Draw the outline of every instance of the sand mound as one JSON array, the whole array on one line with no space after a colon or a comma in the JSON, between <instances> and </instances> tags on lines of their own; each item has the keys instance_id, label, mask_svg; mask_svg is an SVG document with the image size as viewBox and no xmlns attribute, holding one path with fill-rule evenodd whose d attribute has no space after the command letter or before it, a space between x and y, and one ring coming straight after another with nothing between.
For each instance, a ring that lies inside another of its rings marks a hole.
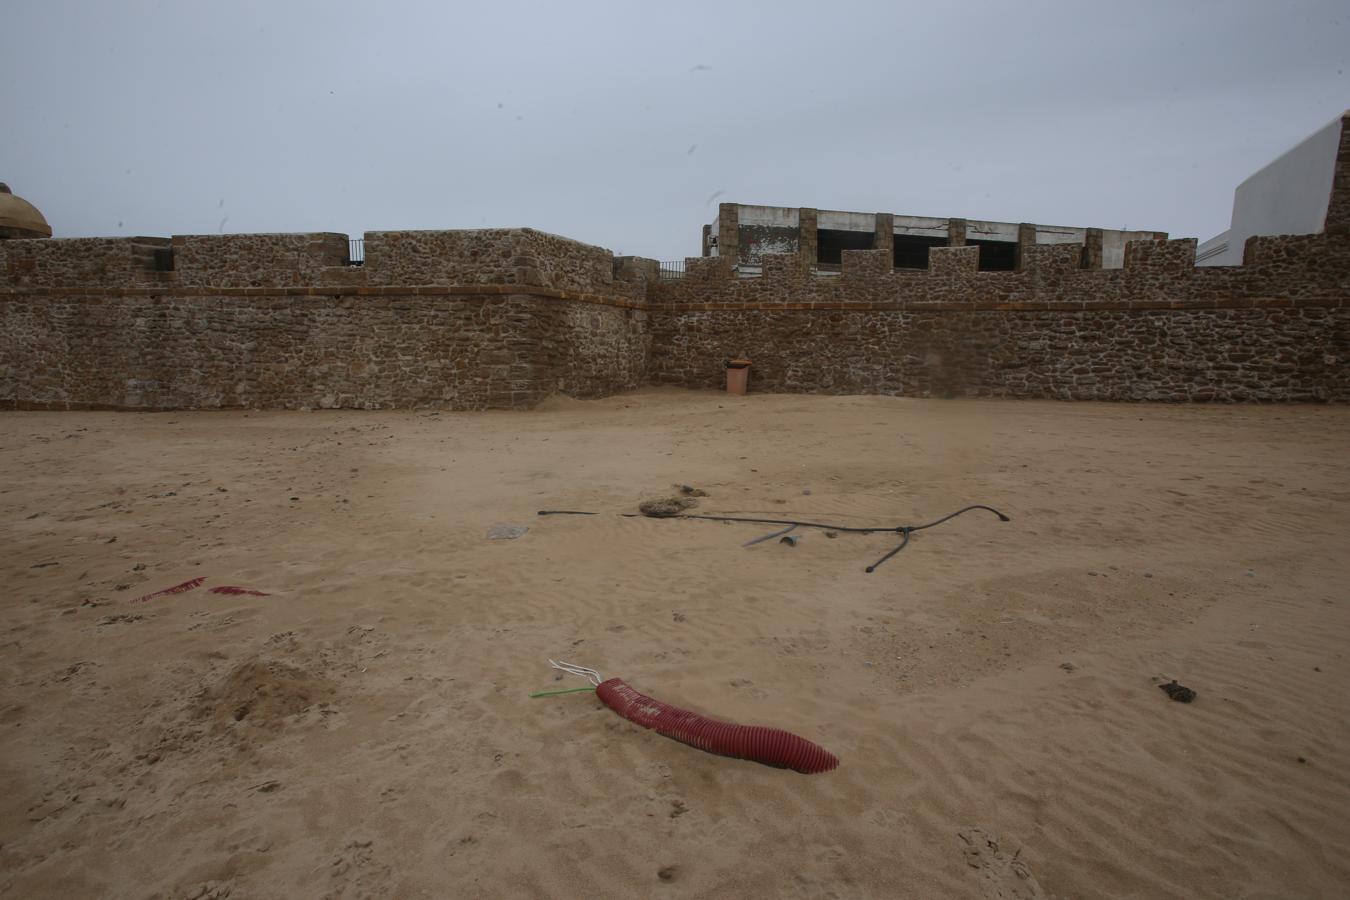
<instances>
[{"instance_id":1,"label":"sand mound","mask_svg":"<svg viewBox=\"0 0 1350 900\"><path fill-rule=\"evenodd\" d=\"M246 723L252 727L275 729L281 727L285 720L331 698L335 692L333 685L325 679L313 675L300 668L279 661L252 658L236 666L213 688L208 690L198 701L197 718L211 720L219 727L227 727L234 723Z\"/></svg>"}]
</instances>

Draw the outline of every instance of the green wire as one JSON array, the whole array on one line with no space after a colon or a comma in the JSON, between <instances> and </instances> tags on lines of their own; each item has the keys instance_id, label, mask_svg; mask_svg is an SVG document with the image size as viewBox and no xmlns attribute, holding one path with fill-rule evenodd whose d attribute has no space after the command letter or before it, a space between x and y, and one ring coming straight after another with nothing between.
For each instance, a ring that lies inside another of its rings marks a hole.
<instances>
[{"instance_id":1,"label":"green wire","mask_svg":"<svg viewBox=\"0 0 1350 900\"><path fill-rule=\"evenodd\" d=\"M585 687L580 687L564 689L534 692L529 695L532 698L557 695L570 693L596 690L595 686L589 686Z\"/></svg>"}]
</instances>

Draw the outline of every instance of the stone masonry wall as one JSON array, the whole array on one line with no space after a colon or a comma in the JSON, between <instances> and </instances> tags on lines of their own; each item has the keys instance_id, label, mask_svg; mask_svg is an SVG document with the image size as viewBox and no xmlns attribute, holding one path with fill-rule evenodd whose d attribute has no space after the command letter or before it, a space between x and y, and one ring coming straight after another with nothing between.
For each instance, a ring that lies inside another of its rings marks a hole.
<instances>
[{"instance_id":1,"label":"stone masonry wall","mask_svg":"<svg viewBox=\"0 0 1350 900\"><path fill-rule=\"evenodd\" d=\"M571 291L589 292L610 290L614 282L612 255L605 249L531 229L494 229L463 231L392 231L367 233L365 240L365 269L369 285L428 285L509 284L539 286Z\"/></svg>"},{"instance_id":2,"label":"stone masonry wall","mask_svg":"<svg viewBox=\"0 0 1350 900\"><path fill-rule=\"evenodd\" d=\"M651 376L656 383L712 388L723 384L722 360L737 355L753 360L750 381L752 391L953 397L968 396L1102 400L1206 401L1350 401L1350 309L1309 307L1292 309L1006 311L717 309L653 317Z\"/></svg>"},{"instance_id":3,"label":"stone masonry wall","mask_svg":"<svg viewBox=\"0 0 1350 900\"><path fill-rule=\"evenodd\" d=\"M175 236L172 240L175 282L184 286L251 287L283 285L303 285L320 283L325 268L342 266L348 246L347 235L335 233L279 233L275 234L202 235Z\"/></svg>"},{"instance_id":4,"label":"stone masonry wall","mask_svg":"<svg viewBox=\"0 0 1350 900\"><path fill-rule=\"evenodd\" d=\"M1127 400L1350 400L1350 234L1253 238L1245 267L1194 268L1194 240L1131 242L1121 270L1082 269L1085 258L1080 245L1028 245L1021 272L979 272L975 247L933 248L928 271L892 272L884 251L845 251L842 276L814 276L796 256L764 257L761 278L737 278L725 267L705 259L681 281L660 283L651 290L652 348L649 377L655 382L708 388L722 384L724 359L738 355L752 359L751 388L772 391Z\"/></svg>"},{"instance_id":5,"label":"stone masonry wall","mask_svg":"<svg viewBox=\"0 0 1350 900\"><path fill-rule=\"evenodd\" d=\"M644 310L570 303L549 307L552 314L545 329L547 335L541 377L549 382L547 393L559 393L578 398L598 398L637 388L647 383L647 372L651 349L651 338L648 315Z\"/></svg>"},{"instance_id":6,"label":"stone masonry wall","mask_svg":"<svg viewBox=\"0 0 1350 900\"><path fill-rule=\"evenodd\" d=\"M27 408L199 409L222 408L505 408L529 406L560 389L578 396L601 396L643 383L646 357L645 313L526 294L477 294L350 296L316 295L123 296L45 295L38 299L0 295L0 406Z\"/></svg>"},{"instance_id":7,"label":"stone masonry wall","mask_svg":"<svg viewBox=\"0 0 1350 900\"><path fill-rule=\"evenodd\" d=\"M0 288L32 288L62 285L97 285L111 287L154 284L173 275L155 271L154 250L169 248L169 238L96 238L0 240Z\"/></svg>"},{"instance_id":8,"label":"stone masonry wall","mask_svg":"<svg viewBox=\"0 0 1350 900\"><path fill-rule=\"evenodd\" d=\"M1350 233L1350 111L1342 115L1340 139L1334 169L1333 184L1325 222L1325 231L1329 233Z\"/></svg>"},{"instance_id":9,"label":"stone masonry wall","mask_svg":"<svg viewBox=\"0 0 1350 900\"><path fill-rule=\"evenodd\" d=\"M189 236L154 238L0 241L0 407L81 408L526 407L555 392L593 398L651 383L709 387L722 385L726 357L749 356L752 390L1129 400L1350 400L1350 228L1329 227L1326 234L1250 239L1243 266L1194 268L1195 241L1138 241L1125 247L1123 269L1103 270L1090 246L1026 244L1015 272L980 272L975 246L933 247L927 270L893 270L889 250L845 251L839 276L814 274L801 252L763 255L761 277L738 277L731 256L688 259L683 279L663 280L657 264L529 229L369 233L365 267L346 266L344 234Z\"/></svg>"},{"instance_id":10,"label":"stone masonry wall","mask_svg":"<svg viewBox=\"0 0 1350 900\"><path fill-rule=\"evenodd\" d=\"M340 234L178 236L172 239L0 240L0 407L165 409L169 408L440 407L460 409L528 406L560 389L578 396L599 396L644 384L649 343L642 298L657 273L655 262L632 259L618 267L608 251L529 228L452 232L385 232L368 235L366 266L343 266L348 238ZM172 271L156 264L155 253L172 247Z\"/></svg>"}]
</instances>

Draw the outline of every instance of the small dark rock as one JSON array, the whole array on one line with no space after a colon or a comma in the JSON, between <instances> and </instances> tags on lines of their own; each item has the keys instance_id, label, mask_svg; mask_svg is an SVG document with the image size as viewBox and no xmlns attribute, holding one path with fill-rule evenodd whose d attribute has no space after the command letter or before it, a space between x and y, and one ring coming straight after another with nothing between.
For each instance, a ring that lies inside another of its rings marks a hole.
<instances>
[{"instance_id":1,"label":"small dark rock","mask_svg":"<svg viewBox=\"0 0 1350 900\"><path fill-rule=\"evenodd\" d=\"M1197 693L1193 690L1178 684L1179 683L1174 679L1168 683L1160 684L1159 688L1165 692L1174 701L1185 703L1190 703L1196 699Z\"/></svg>"}]
</instances>

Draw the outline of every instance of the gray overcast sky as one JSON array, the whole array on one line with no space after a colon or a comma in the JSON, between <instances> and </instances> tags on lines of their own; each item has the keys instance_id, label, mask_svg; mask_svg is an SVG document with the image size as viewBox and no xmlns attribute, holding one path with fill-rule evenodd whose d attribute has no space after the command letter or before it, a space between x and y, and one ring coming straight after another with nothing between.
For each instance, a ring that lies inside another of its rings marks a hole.
<instances>
[{"instance_id":1,"label":"gray overcast sky","mask_svg":"<svg viewBox=\"0 0 1350 900\"><path fill-rule=\"evenodd\" d=\"M629 253L668 259L698 254L700 227L715 215L714 193L726 201L1087 226L1149 228L1204 239L1227 227L1233 189L1242 179L1350 106L1350 6L1342 2L923 3L553 2L167 2L16 0L5 5L0 75L0 178L44 211L58 236L280 231L532 226Z\"/></svg>"}]
</instances>

